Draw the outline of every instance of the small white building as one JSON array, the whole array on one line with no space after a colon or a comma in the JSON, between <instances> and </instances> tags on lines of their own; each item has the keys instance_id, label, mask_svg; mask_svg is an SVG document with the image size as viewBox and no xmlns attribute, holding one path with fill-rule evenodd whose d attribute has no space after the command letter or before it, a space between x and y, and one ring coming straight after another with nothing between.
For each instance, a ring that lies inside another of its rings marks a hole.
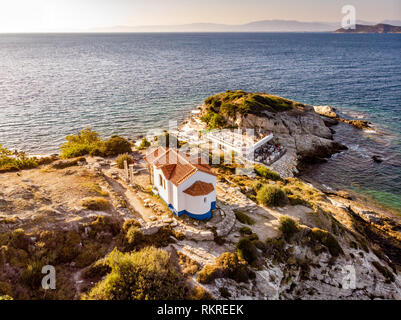
<instances>
[{"instance_id":1,"label":"small white building","mask_svg":"<svg viewBox=\"0 0 401 320\"><path fill-rule=\"evenodd\" d=\"M195 159L183 153L171 148L159 147L146 155L146 161L149 163L152 182L159 195L166 203L172 212L178 216L185 214L193 218L200 220L205 220L211 218L211 211L216 208L216 174L213 173L209 165L202 163L200 158Z\"/></svg>"}]
</instances>

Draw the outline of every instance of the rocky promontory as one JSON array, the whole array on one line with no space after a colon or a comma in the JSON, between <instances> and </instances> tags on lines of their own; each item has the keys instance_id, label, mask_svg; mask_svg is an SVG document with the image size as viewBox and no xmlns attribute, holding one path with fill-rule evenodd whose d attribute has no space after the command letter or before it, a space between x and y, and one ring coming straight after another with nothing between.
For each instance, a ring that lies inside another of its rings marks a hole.
<instances>
[{"instance_id":1,"label":"rocky promontory","mask_svg":"<svg viewBox=\"0 0 401 320\"><path fill-rule=\"evenodd\" d=\"M334 33L374 33L378 34L387 33L401 33L401 27L387 24L367 25L356 24L354 29L347 29L341 28L335 31Z\"/></svg>"},{"instance_id":2,"label":"rocky promontory","mask_svg":"<svg viewBox=\"0 0 401 320\"><path fill-rule=\"evenodd\" d=\"M235 127L245 129L249 128L254 129L257 134L269 131L273 132L275 138L274 142L286 147L287 153L270 167L283 176L294 176L303 163L320 162L347 147L333 140L333 134L328 125L312 106L264 93L250 93L242 91L228 91L208 98L201 110L204 121L208 123L208 127Z\"/></svg>"}]
</instances>

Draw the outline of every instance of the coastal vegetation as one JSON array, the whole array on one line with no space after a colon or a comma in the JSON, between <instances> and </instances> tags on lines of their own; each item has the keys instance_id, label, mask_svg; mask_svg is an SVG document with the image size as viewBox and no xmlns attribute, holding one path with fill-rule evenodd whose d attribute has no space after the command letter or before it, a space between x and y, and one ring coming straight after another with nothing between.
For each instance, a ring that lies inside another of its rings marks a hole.
<instances>
[{"instance_id":1,"label":"coastal vegetation","mask_svg":"<svg viewBox=\"0 0 401 320\"><path fill-rule=\"evenodd\" d=\"M117 136L111 136L108 140L104 141L96 131L93 131L90 127L82 130L76 135L70 135L65 138L66 142L61 147L61 158L65 159L70 158L78 157L86 155L95 156L117 156L117 155L131 152L131 144L124 138Z\"/></svg>"},{"instance_id":2,"label":"coastal vegetation","mask_svg":"<svg viewBox=\"0 0 401 320\"><path fill-rule=\"evenodd\" d=\"M255 169L256 174L257 174L260 176L269 180L278 181L280 180L281 181L282 179L279 174L274 171L270 170L270 169L263 165L255 165L254 169Z\"/></svg>"},{"instance_id":3,"label":"coastal vegetation","mask_svg":"<svg viewBox=\"0 0 401 320\"><path fill-rule=\"evenodd\" d=\"M0 144L0 173L4 172L17 171L25 169L30 169L35 168L41 164L45 164L54 161L54 157L48 157L39 159L35 157L29 157L23 152L13 152Z\"/></svg>"},{"instance_id":4,"label":"coastal vegetation","mask_svg":"<svg viewBox=\"0 0 401 320\"><path fill-rule=\"evenodd\" d=\"M287 198L285 194L281 188L277 186L273 185L270 185L266 184L261 187L257 193L256 199L257 197L258 202L266 206L282 206L286 204L287 202Z\"/></svg>"},{"instance_id":5,"label":"coastal vegetation","mask_svg":"<svg viewBox=\"0 0 401 320\"><path fill-rule=\"evenodd\" d=\"M290 238L296 233L300 230L299 227L298 222L294 220L294 219L286 215L282 215L279 220L280 224L279 229L281 231L285 238Z\"/></svg>"},{"instance_id":6,"label":"coastal vegetation","mask_svg":"<svg viewBox=\"0 0 401 320\"><path fill-rule=\"evenodd\" d=\"M108 255L106 262L112 271L107 274L106 278L97 284L85 297L86 299L107 300L179 300L185 298L187 289L185 283L172 265L169 255L165 250L149 247L137 252L125 253L115 250Z\"/></svg>"},{"instance_id":7,"label":"coastal vegetation","mask_svg":"<svg viewBox=\"0 0 401 320\"><path fill-rule=\"evenodd\" d=\"M89 198L86 198L82 200L82 207L89 210L101 211L106 210L110 207L110 204L108 200L104 198L100 197L93 197Z\"/></svg>"},{"instance_id":8,"label":"coastal vegetation","mask_svg":"<svg viewBox=\"0 0 401 320\"><path fill-rule=\"evenodd\" d=\"M226 252L216 259L214 264L209 264L204 267L198 274L196 279L199 283L204 284L209 284L214 280L218 278L229 278L234 280L238 282L245 282L252 276L250 271L247 267L247 264L239 260L237 254L229 252Z\"/></svg>"},{"instance_id":9,"label":"coastal vegetation","mask_svg":"<svg viewBox=\"0 0 401 320\"><path fill-rule=\"evenodd\" d=\"M132 158L129 154L125 153L126 154L121 154L117 157L116 162L118 168L120 169L124 169L124 163L126 160L127 164L128 165L129 165L133 163L133 159Z\"/></svg>"},{"instance_id":10,"label":"coastal vegetation","mask_svg":"<svg viewBox=\"0 0 401 320\"><path fill-rule=\"evenodd\" d=\"M202 121L207 123L208 127L212 129L226 127L228 120L235 120L238 115L242 116L248 114L252 114L259 115L266 111L274 113L288 111L294 108L303 106L302 104L280 97L263 93L253 93L245 92L240 90L236 91L232 91L228 90L228 91L209 97L205 101L205 112L202 117Z\"/></svg>"},{"instance_id":11,"label":"coastal vegetation","mask_svg":"<svg viewBox=\"0 0 401 320\"><path fill-rule=\"evenodd\" d=\"M144 150L150 146L152 144L144 137L141 141L140 146L139 144L138 150Z\"/></svg>"},{"instance_id":12,"label":"coastal vegetation","mask_svg":"<svg viewBox=\"0 0 401 320\"><path fill-rule=\"evenodd\" d=\"M236 219L240 222L244 224L246 224L250 225L254 224L254 222L252 218L251 218L245 213L241 211L236 210L235 213Z\"/></svg>"}]
</instances>

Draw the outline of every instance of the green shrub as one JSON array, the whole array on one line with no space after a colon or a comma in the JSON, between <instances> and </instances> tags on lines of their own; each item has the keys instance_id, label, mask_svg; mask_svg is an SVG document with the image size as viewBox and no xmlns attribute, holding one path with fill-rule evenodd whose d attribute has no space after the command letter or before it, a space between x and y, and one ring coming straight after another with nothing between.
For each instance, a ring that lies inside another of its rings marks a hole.
<instances>
[{"instance_id":1,"label":"green shrub","mask_svg":"<svg viewBox=\"0 0 401 320\"><path fill-rule=\"evenodd\" d=\"M257 252L256 248L252 242L248 239L247 238L243 238L238 242L236 246L237 250L237 253L240 258L246 261L251 264L255 262L257 259Z\"/></svg>"},{"instance_id":2,"label":"green shrub","mask_svg":"<svg viewBox=\"0 0 401 320\"><path fill-rule=\"evenodd\" d=\"M141 142L141 143L138 148L139 150L143 150L148 148L151 145L149 141L144 137Z\"/></svg>"},{"instance_id":3,"label":"green shrub","mask_svg":"<svg viewBox=\"0 0 401 320\"><path fill-rule=\"evenodd\" d=\"M343 253L343 251L336 238L329 232L328 231L317 228L313 228L311 234L312 239L319 242L320 243L325 246L326 246L332 256L336 257Z\"/></svg>"},{"instance_id":4,"label":"green shrub","mask_svg":"<svg viewBox=\"0 0 401 320\"><path fill-rule=\"evenodd\" d=\"M92 238L96 237L97 234L104 233L109 233L114 236L120 233L121 227L120 221L113 217L109 216L103 216L99 215L101 216L97 216L95 220L88 224L83 225L83 228L89 226L91 231L90 230L89 236Z\"/></svg>"},{"instance_id":5,"label":"green shrub","mask_svg":"<svg viewBox=\"0 0 401 320\"><path fill-rule=\"evenodd\" d=\"M218 257L213 265L207 265L198 273L197 277L197 281L203 284L207 284L218 278L228 277L237 281L238 282L246 282L249 278L249 272L246 266L238 260L237 254L226 252L219 257Z\"/></svg>"},{"instance_id":6,"label":"green shrub","mask_svg":"<svg viewBox=\"0 0 401 320\"><path fill-rule=\"evenodd\" d=\"M257 193L257 197L256 197L258 202L266 206L281 206L286 204L287 198L284 192L279 187L272 185L264 185Z\"/></svg>"},{"instance_id":7,"label":"green shrub","mask_svg":"<svg viewBox=\"0 0 401 320\"><path fill-rule=\"evenodd\" d=\"M105 253L105 248L99 243L92 241L85 241L83 246L80 252L76 258L76 265L78 268L82 268L90 265L103 256L106 252Z\"/></svg>"},{"instance_id":8,"label":"green shrub","mask_svg":"<svg viewBox=\"0 0 401 320\"><path fill-rule=\"evenodd\" d=\"M133 226L129 228L126 234L126 239L128 243L131 247L134 247L140 244L144 239L144 235L140 230L139 228Z\"/></svg>"},{"instance_id":9,"label":"green shrub","mask_svg":"<svg viewBox=\"0 0 401 320\"><path fill-rule=\"evenodd\" d=\"M98 133L94 131L90 128L85 128L87 129L82 130L76 135L70 135L65 138L66 142L61 147L61 158L71 158L78 157L86 155L104 155L105 146L104 142L100 137Z\"/></svg>"},{"instance_id":10,"label":"green shrub","mask_svg":"<svg viewBox=\"0 0 401 320\"><path fill-rule=\"evenodd\" d=\"M185 298L188 300L213 300L213 297L211 293L201 286L196 286L191 292L188 297Z\"/></svg>"},{"instance_id":11,"label":"green shrub","mask_svg":"<svg viewBox=\"0 0 401 320\"><path fill-rule=\"evenodd\" d=\"M209 111L208 113L203 116L202 116L201 120L206 123L209 129L218 129L223 128L226 124L225 118L220 114L212 111Z\"/></svg>"},{"instance_id":12,"label":"green shrub","mask_svg":"<svg viewBox=\"0 0 401 320\"><path fill-rule=\"evenodd\" d=\"M131 147L131 145L129 141L119 136L112 136L112 137L107 140L106 139L104 153L107 156L115 156L121 154L129 153L132 152Z\"/></svg>"},{"instance_id":13,"label":"green shrub","mask_svg":"<svg viewBox=\"0 0 401 320\"><path fill-rule=\"evenodd\" d=\"M86 270L84 274L85 278L88 279L95 279L93 278L99 279L111 272L111 268L110 267L107 263L107 259L100 259L90 265Z\"/></svg>"},{"instance_id":14,"label":"green shrub","mask_svg":"<svg viewBox=\"0 0 401 320\"><path fill-rule=\"evenodd\" d=\"M270 180L277 181L282 180L279 174L267 168L266 166L262 165L255 165L254 169L257 174L262 177Z\"/></svg>"},{"instance_id":15,"label":"green shrub","mask_svg":"<svg viewBox=\"0 0 401 320\"><path fill-rule=\"evenodd\" d=\"M202 269L198 274L197 277L197 281L202 284L208 284L210 283L217 278L219 278L223 276L223 272L221 268L219 266L215 265L205 265Z\"/></svg>"},{"instance_id":16,"label":"green shrub","mask_svg":"<svg viewBox=\"0 0 401 320\"><path fill-rule=\"evenodd\" d=\"M24 152L19 152L15 153L15 154L0 144L0 172L19 171L19 170L35 168L39 165L38 160L35 158L27 157Z\"/></svg>"},{"instance_id":17,"label":"green shrub","mask_svg":"<svg viewBox=\"0 0 401 320\"><path fill-rule=\"evenodd\" d=\"M19 228L12 231L10 239L9 244L10 245L15 248L20 249L27 251L29 246L30 241L28 236L23 229Z\"/></svg>"},{"instance_id":18,"label":"green shrub","mask_svg":"<svg viewBox=\"0 0 401 320\"><path fill-rule=\"evenodd\" d=\"M133 160L131 156L127 154L121 154L117 157L116 161L117 167L120 169L124 169L124 161L127 161L127 165L129 165L133 163Z\"/></svg>"},{"instance_id":19,"label":"green shrub","mask_svg":"<svg viewBox=\"0 0 401 320\"><path fill-rule=\"evenodd\" d=\"M246 214L244 212L240 211L235 211L235 215L237 220L244 224L252 225L254 224L254 220Z\"/></svg>"},{"instance_id":20,"label":"green shrub","mask_svg":"<svg viewBox=\"0 0 401 320\"><path fill-rule=\"evenodd\" d=\"M252 184L252 188L255 193L257 193L263 186L263 185L260 181L256 181Z\"/></svg>"},{"instance_id":21,"label":"green shrub","mask_svg":"<svg viewBox=\"0 0 401 320\"><path fill-rule=\"evenodd\" d=\"M89 190L89 192L96 195L106 197L109 195L107 191L102 190L102 189L99 184L93 183L86 183L82 185Z\"/></svg>"},{"instance_id":22,"label":"green shrub","mask_svg":"<svg viewBox=\"0 0 401 320\"><path fill-rule=\"evenodd\" d=\"M115 249L107 258L107 263L110 267L111 271L104 280L98 283L88 294L85 298L97 300L177 300L185 298L185 285L180 276L171 264L169 255L166 251L152 247L148 247L138 252L126 253L122 253Z\"/></svg>"},{"instance_id":23,"label":"green shrub","mask_svg":"<svg viewBox=\"0 0 401 320\"><path fill-rule=\"evenodd\" d=\"M122 227L122 231L125 233L127 233L130 228L133 227L141 228L141 225L139 221L135 219L129 219L125 221Z\"/></svg>"},{"instance_id":24,"label":"green shrub","mask_svg":"<svg viewBox=\"0 0 401 320\"><path fill-rule=\"evenodd\" d=\"M243 227L239 229L239 232L242 234L251 235L252 233L252 229L248 227Z\"/></svg>"},{"instance_id":25,"label":"green shrub","mask_svg":"<svg viewBox=\"0 0 401 320\"><path fill-rule=\"evenodd\" d=\"M29 262L26 268L21 275L20 280L24 285L33 290L35 290L40 289L41 283L43 277L42 270L43 265L44 264L39 261L32 261L34 262Z\"/></svg>"},{"instance_id":26,"label":"green shrub","mask_svg":"<svg viewBox=\"0 0 401 320\"><path fill-rule=\"evenodd\" d=\"M283 234L285 238L290 239L293 235L299 231L299 226L297 221L286 215L282 216L281 216L279 220L280 224L279 229Z\"/></svg>"},{"instance_id":27,"label":"green shrub","mask_svg":"<svg viewBox=\"0 0 401 320\"><path fill-rule=\"evenodd\" d=\"M104 198L100 197L92 197L90 198L86 198L82 200L82 207L88 210L101 211L106 210L110 208L110 204L108 200Z\"/></svg>"}]
</instances>

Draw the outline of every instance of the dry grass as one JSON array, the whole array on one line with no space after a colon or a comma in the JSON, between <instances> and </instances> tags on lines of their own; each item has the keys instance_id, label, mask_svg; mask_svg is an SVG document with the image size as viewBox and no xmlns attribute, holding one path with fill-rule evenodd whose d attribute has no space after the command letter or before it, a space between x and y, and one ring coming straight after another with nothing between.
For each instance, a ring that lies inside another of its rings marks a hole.
<instances>
[{"instance_id":1,"label":"dry grass","mask_svg":"<svg viewBox=\"0 0 401 320\"><path fill-rule=\"evenodd\" d=\"M110 203L107 199L99 197L90 197L92 198L87 198L83 199L81 204L83 208L88 209L86 210L100 211L104 211L109 209L110 207Z\"/></svg>"},{"instance_id":2,"label":"dry grass","mask_svg":"<svg viewBox=\"0 0 401 320\"><path fill-rule=\"evenodd\" d=\"M180 252L177 252L177 254L179 258L179 263L181 267L181 270L184 275L187 275L191 276L195 274L199 269L199 264L194 260L190 258L186 255Z\"/></svg>"}]
</instances>

